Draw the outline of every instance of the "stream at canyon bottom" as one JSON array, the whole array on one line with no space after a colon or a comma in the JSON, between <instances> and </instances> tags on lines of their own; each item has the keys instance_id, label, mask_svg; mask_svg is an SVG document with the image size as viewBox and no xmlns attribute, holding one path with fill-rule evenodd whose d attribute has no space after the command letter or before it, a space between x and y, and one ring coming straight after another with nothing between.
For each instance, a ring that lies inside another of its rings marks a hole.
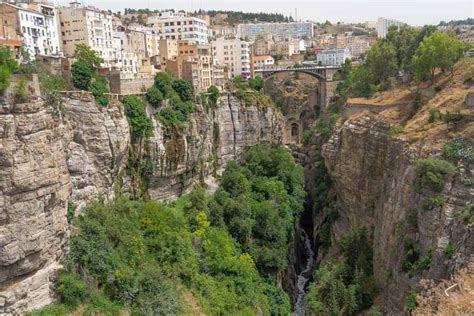
<instances>
[{"instance_id":1,"label":"stream at canyon bottom","mask_svg":"<svg viewBox=\"0 0 474 316\"><path fill-rule=\"evenodd\" d=\"M296 231L301 247L303 258L306 259L302 261L302 265L303 269L301 271L297 276L296 284L297 294L297 298L292 315L298 316L300 315L304 315L304 304L305 300L307 283L310 279L312 273L314 262L314 253L310 237L306 231L301 225L301 222L297 226Z\"/></svg>"}]
</instances>

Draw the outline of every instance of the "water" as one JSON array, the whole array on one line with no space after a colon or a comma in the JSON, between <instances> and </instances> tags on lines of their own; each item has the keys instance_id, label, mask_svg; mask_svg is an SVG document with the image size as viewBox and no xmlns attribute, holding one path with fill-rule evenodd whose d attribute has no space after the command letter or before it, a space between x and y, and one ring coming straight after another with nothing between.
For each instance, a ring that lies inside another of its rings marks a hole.
<instances>
[{"instance_id":1,"label":"water","mask_svg":"<svg viewBox=\"0 0 474 316\"><path fill-rule=\"evenodd\" d=\"M302 246L303 258L306 258L306 263L303 270L298 274L297 279L296 285L298 293L297 298L292 315L297 316L304 315L304 303L306 292L306 285L310 278L314 262L314 253L311 242L310 238L304 228L303 229L299 223L296 230L300 239L300 243Z\"/></svg>"}]
</instances>

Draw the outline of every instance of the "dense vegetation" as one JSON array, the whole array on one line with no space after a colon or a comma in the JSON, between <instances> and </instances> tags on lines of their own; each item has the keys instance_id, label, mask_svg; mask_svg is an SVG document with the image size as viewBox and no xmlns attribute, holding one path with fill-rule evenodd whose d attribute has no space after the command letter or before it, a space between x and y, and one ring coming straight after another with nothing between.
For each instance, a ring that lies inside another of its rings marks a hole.
<instances>
[{"instance_id":1,"label":"dense vegetation","mask_svg":"<svg viewBox=\"0 0 474 316\"><path fill-rule=\"evenodd\" d=\"M338 93L343 97L369 97L377 91L383 91L391 88L397 83L400 73L415 77L421 80L433 80L436 71L440 70L444 72L453 69L453 65L461 58L464 51L469 48L468 44L460 41L451 33L439 31L433 26L426 26L420 29L407 26L399 27L391 26L385 39L378 39L363 57L363 62L359 65L352 64L349 60L344 64L341 76L343 81L338 87Z\"/></svg>"},{"instance_id":2,"label":"dense vegetation","mask_svg":"<svg viewBox=\"0 0 474 316\"><path fill-rule=\"evenodd\" d=\"M207 14L213 17L219 14L223 14L228 15L224 22L231 24L253 23L258 22L292 22L293 20L292 16L288 17L277 13L250 13L238 11L232 11L211 10L207 11L199 11L198 14Z\"/></svg>"},{"instance_id":3,"label":"dense vegetation","mask_svg":"<svg viewBox=\"0 0 474 316\"><path fill-rule=\"evenodd\" d=\"M242 166L231 162L222 176L220 187L214 196L208 196L201 187L169 204L150 201L132 201L123 196L108 205L98 202L90 204L73 222L78 232L71 238L70 252L65 261L66 269L59 277L55 287L61 301L32 315L64 315L78 308L91 314L117 315L122 310L130 311L132 315L162 315L187 314L191 300L196 302L202 312L213 315L242 315L259 313L277 315L287 315L290 311L289 299L285 292L276 285L275 276L286 267L289 244L292 238L295 217L302 209L304 197L302 174L302 168L296 165L291 155L284 149L265 146L250 148Z\"/></svg>"},{"instance_id":4,"label":"dense vegetation","mask_svg":"<svg viewBox=\"0 0 474 316\"><path fill-rule=\"evenodd\" d=\"M97 69L100 68L103 59L97 55L97 53L85 44L77 44L76 47L74 57L76 60L72 65L71 69L72 83L75 88L82 90L90 91L94 96L97 102L105 107L109 101L105 93L108 93L108 84L106 78L97 74Z\"/></svg>"},{"instance_id":5,"label":"dense vegetation","mask_svg":"<svg viewBox=\"0 0 474 316\"><path fill-rule=\"evenodd\" d=\"M306 300L306 311L313 315L352 315L359 311L370 307L373 303L373 298L377 291L373 275L372 250L368 229L362 228L352 230L346 233L342 238L340 244L344 258L342 262L330 262L322 265L315 273L315 281L310 284Z\"/></svg>"},{"instance_id":6,"label":"dense vegetation","mask_svg":"<svg viewBox=\"0 0 474 316\"><path fill-rule=\"evenodd\" d=\"M250 78L246 80L240 75L233 78L232 83L235 90L235 94L239 99L243 100L246 106L259 106L263 107L268 106L272 106L273 104L272 100L265 94L262 92L264 83L263 78L259 77L254 78Z\"/></svg>"},{"instance_id":7,"label":"dense vegetation","mask_svg":"<svg viewBox=\"0 0 474 316\"><path fill-rule=\"evenodd\" d=\"M11 74L32 73L36 72L36 66L35 62L30 60L29 52L23 47L20 49L21 63L17 62L13 57L13 52L8 46L0 45L0 94L1 96L8 87L9 87L10 83L10 78ZM23 83L19 82L20 90L22 85L24 86L24 81ZM22 94L22 91L16 91L15 94Z\"/></svg>"}]
</instances>

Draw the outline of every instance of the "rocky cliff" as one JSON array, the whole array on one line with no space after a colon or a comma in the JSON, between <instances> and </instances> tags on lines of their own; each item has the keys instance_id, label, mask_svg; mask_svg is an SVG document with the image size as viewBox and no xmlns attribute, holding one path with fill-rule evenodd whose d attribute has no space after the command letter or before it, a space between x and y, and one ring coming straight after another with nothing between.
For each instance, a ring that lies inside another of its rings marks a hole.
<instances>
[{"instance_id":1,"label":"rocky cliff","mask_svg":"<svg viewBox=\"0 0 474 316\"><path fill-rule=\"evenodd\" d=\"M70 233L66 213L75 209L80 209L86 202L101 197L106 200L112 198L120 188L126 190L130 185L127 167L130 144L129 126L120 104L112 104L107 107L98 106L89 94L75 93L64 97L61 109L52 111L41 98L32 99L25 103L16 104L3 100L0 110L0 315L18 315L27 310L35 309L52 302L54 295L51 285L57 270L61 268L59 263L67 248L67 243ZM280 142L283 120L281 115L272 108L247 107L232 95L225 95L218 107L206 110L202 108L192 115L191 121L173 136L154 119L154 135L149 141L153 166L148 188L150 196L155 199L169 199L175 197L200 180L208 181L212 190L212 175L218 173L229 160L237 159L249 146L262 142Z\"/></svg>"},{"instance_id":2,"label":"rocky cliff","mask_svg":"<svg viewBox=\"0 0 474 316\"><path fill-rule=\"evenodd\" d=\"M180 130L169 131L155 121L154 136L150 139L151 155L155 169L150 177L148 192L152 199L173 199L199 181L204 182L211 191L214 184L213 176L221 171L228 161L238 159L250 146L260 143L280 143L282 138L284 118L278 111L271 107L262 107L246 106L242 101L231 94L224 94L220 99L220 103L216 108L204 109L200 107L197 112L192 115L190 122Z\"/></svg>"}]
</instances>

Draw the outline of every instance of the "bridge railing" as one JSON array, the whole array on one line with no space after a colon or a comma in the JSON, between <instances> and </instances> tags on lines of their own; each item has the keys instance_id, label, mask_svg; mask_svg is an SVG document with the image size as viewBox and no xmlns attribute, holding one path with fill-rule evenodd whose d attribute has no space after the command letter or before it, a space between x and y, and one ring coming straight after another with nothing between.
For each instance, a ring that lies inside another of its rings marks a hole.
<instances>
[{"instance_id":1,"label":"bridge railing","mask_svg":"<svg viewBox=\"0 0 474 316\"><path fill-rule=\"evenodd\" d=\"M286 68L284 67L279 67L269 68L271 67L266 68L256 69L255 72L266 72L285 71L290 71L307 70L317 70L336 69L341 69L341 66L324 66L304 67L291 67L291 66Z\"/></svg>"}]
</instances>

